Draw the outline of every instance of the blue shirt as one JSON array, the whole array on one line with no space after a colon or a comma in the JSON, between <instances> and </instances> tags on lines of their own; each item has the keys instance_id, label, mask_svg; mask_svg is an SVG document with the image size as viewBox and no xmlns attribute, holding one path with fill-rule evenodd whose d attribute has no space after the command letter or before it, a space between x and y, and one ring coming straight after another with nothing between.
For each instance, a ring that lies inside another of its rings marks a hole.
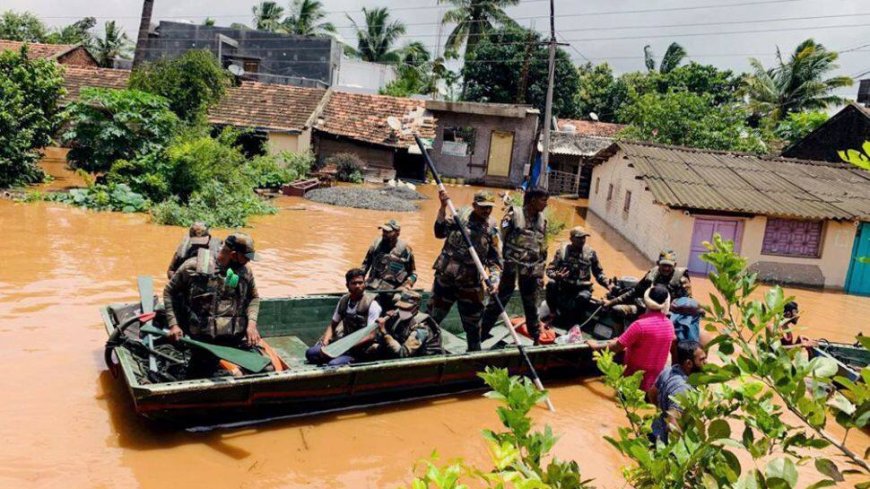
<instances>
[{"instance_id":1,"label":"blue shirt","mask_svg":"<svg viewBox=\"0 0 870 489\"><path fill-rule=\"evenodd\" d=\"M669 368L662 371L655 383L658 392L655 402L662 414L653 422L652 429L654 438L667 443L667 434L668 430L667 423L668 412L673 410L678 412L682 411L678 403L673 400L674 397L693 388L688 381L688 375L685 373L680 365L674 365Z\"/></svg>"}]
</instances>

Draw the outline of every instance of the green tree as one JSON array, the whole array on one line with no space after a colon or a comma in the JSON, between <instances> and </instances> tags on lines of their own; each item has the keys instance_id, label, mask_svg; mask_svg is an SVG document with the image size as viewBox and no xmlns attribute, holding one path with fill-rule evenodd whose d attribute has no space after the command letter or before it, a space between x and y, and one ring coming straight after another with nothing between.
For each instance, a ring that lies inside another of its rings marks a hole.
<instances>
[{"instance_id":1,"label":"green tree","mask_svg":"<svg viewBox=\"0 0 870 489\"><path fill-rule=\"evenodd\" d=\"M439 83L449 84L455 75L447 68L444 58L431 59L431 55L422 43L415 41L403 47L401 62L396 69L398 75L397 79L391 82L380 91L381 94L402 97L406 97L417 94L437 94L440 88Z\"/></svg>"},{"instance_id":2,"label":"green tree","mask_svg":"<svg viewBox=\"0 0 870 489\"><path fill-rule=\"evenodd\" d=\"M768 118L771 123L775 123L795 112L823 110L829 106L844 103L843 98L833 94L833 90L853 85L852 78L845 76L827 77L837 67L838 54L812 39L807 39L798 45L786 62L778 48L776 66L766 69L759 60L754 58L750 60L754 72L746 79L745 92L749 98L749 106L753 113L759 116Z\"/></svg>"},{"instance_id":3,"label":"green tree","mask_svg":"<svg viewBox=\"0 0 870 489\"><path fill-rule=\"evenodd\" d=\"M45 37L44 42L56 44L81 44L87 47L91 45L93 37L90 31L96 24L96 18L92 17L86 17L52 32Z\"/></svg>"},{"instance_id":4,"label":"green tree","mask_svg":"<svg viewBox=\"0 0 870 489\"><path fill-rule=\"evenodd\" d=\"M40 59L28 59L26 46L17 52L9 50L0 52L0 187L38 182L44 178L44 173L36 164L40 157L39 149L49 144L58 122L59 100L63 93L62 68L54 62Z\"/></svg>"},{"instance_id":5,"label":"green tree","mask_svg":"<svg viewBox=\"0 0 870 489\"><path fill-rule=\"evenodd\" d=\"M214 26L216 25L216 21L214 18L210 17L206 17L203 21L202 25L207 26Z\"/></svg>"},{"instance_id":6,"label":"green tree","mask_svg":"<svg viewBox=\"0 0 870 489\"><path fill-rule=\"evenodd\" d=\"M155 94L167 99L171 110L180 118L188 122L204 121L208 108L217 103L230 85L231 78L218 64L214 56L207 50L191 50L172 60L164 60L142 66L133 72L130 81L131 88Z\"/></svg>"},{"instance_id":7,"label":"green tree","mask_svg":"<svg viewBox=\"0 0 870 489\"><path fill-rule=\"evenodd\" d=\"M757 130L750 128L746 123L746 113L735 105L715 106L712 96L708 94L701 95L684 91L673 91L667 94L651 93L635 97L620 109L617 119L630 125L621 134L623 138L649 141L665 144L686 146L706 149L746 151L760 153L765 151L765 147Z\"/></svg>"},{"instance_id":8,"label":"green tree","mask_svg":"<svg viewBox=\"0 0 870 489\"><path fill-rule=\"evenodd\" d=\"M281 19L285 9L273 1L263 1L252 7L253 19L255 29L273 32L278 31L281 27Z\"/></svg>"},{"instance_id":9,"label":"green tree","mask_svg":"<svg viewBox=\"0 0 870 489\"><path fill-rule=\"evenodd\" d=\"M93 41L92 47L93 53L100 66L107 67L112 67L115 58L129 58L131 46L130 41L128 37L121 28L116 25L115 21L107 21L104 25L104 31L102 37L96 37Z\"/></svg>"},{"instance_id":10,"label":"green tree","mask_svg":"<svg viewBox=\"0 0 870 489\"><path fill-rule=\"evenodd\" d=\"M672 42L668 47L659 65L658 70L656 70L656 63L654 54L650 45L644 46L644 61L648 71L652 72L655 71L664 74L668 73L677 68L687 55L686 51L679 43Z\"/></svg>"},{"instance_id":11,"label":"green tree","mask_svg":"<svg viewBox=\"0 0 870 489\"><path fill-rule=\"evenodd\" d=\"M818 111L819 112L809 112L791 113L783 120L779 122L774 131L775 135L780 138L788 144L793 143L801 139L826 122L829 117L827 113Z\"/></svg>"},{"instance_id":12,"label":"green tree","mask_svg":"<svg viewBox=\"0 0 870 489\"><path fill-rule=\"evenodd\" d=\"M281 26L283 31L291 34L307 36L312 36L320 34L333 34L337 31L332 23L323 21L326 17L322 2L318 0L293 0L290 9L289 15L282 21Z\"/></svg>"},{"instance_id":13,"label":"green tree","mask_svg":"<svg viewBox=\"0 0 870 489\"><path fill-rule=\"evenodd\" d=\"M588 116L589 113L596 113L600 120L606 122L614 122L615 114L613 110L613 98L616 82L611 68L608 63L594 65L590 62L577 67L579 78L579 89L575 98L578 113L583 117Z\"/></svg>"},{"instance_id":14,"label":"green tree","mask_svg":"<svg viewBox=\"0 0 870 489\"><path fill-rule=\"evenodd\" d=\"M439 0L438 4L449 4L455 7L443 14L442 24L456 24L445 43L445 51L450 55L458 55L462 45L466 45L466 54L473 51L480 40L497 27L517 27L516 23L507 14L504 10L505 7L518 5L520 0Z\"/></svg>"},{"instance_id":15,"label":"green tree","mask_svg":"<svg viewBox=\"0 0 870 489\"><path fill-rule=\"evenodd\" d=\"M387 7L368 9L363 6L362 10L365 20L365 25L360 27L348 14L348 18L356 31L357 43L357 48L346 47L346 53L366 61L382 63L396 63L400 61L402 56L402 51L393 48L398 40L406 31L405 25L399 21L391 21Z\"/></svg>"},{"instance_id":16,"label":"green tree","mask_svg":"<svg viewBox=\"0 0 870 489\"><path fill-rule=\"evenodd\" d=\"M157 152L165 147L174 135L179 123L177 118L169 108L168 101L161 97L137 90L126 90L83 88L78 100L67 107L67 129L62 135L62 141L72 147L67 158L72 166L93 173L108 171L117 159L132 160L145 155Z\"/></svg>"},{"instance_id":17,"label":"green tree","mask_svg":"<svg viewBox=\"0 0 870 489\"><path fill-rule=\"evenodd\" d=\"M463 98L468 101L502 103L515 103L519 92L521 99L543 111L546 97L548 73L548 59L547 48L540 43L540 35L525 29L509 27L497 30L479 42L473 51L466 54L466 61L462 69L462 74L465 84ZM578 114L574 99L580 87L580 77L570 57L565 51L558 49L556 54L555 79L559 82L554 86L553 114L562 117L573 117Z\"/></svg>"},{"instance_id":18,"label":"green tree","mask_svg":"<svg viewBox=\"0 0 870 489\"><path fill-rule=\"evenodd\" d=\"M48 33L48 29L42 21L34 15L29 12L25 12L20 14L10 10L6 10L0 18L0 39L31 42L42 42Z\"/></svg>"}]
</instances>

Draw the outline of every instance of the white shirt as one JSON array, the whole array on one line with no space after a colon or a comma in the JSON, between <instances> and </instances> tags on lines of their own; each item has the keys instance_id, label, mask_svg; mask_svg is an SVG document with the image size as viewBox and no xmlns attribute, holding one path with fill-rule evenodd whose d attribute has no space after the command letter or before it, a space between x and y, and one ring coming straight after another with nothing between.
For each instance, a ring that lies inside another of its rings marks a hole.
<instances>
[{"instance_id":1,"label":"white shirt","mask_svg":"<svg viewBox=\"0 0 870 489\"><path fill-rule=\"evenodd\" d=\"M369 307L367 319L367 326L369 326L375 322L380 316L382 308L376 301L372 301ZM351 315L355 314L358 304L351 299L348 303L346 314ZM336 323L342 320L339 311L340 302L336 306L332 319L332 321Z\"/></svg>"}]
</instances>

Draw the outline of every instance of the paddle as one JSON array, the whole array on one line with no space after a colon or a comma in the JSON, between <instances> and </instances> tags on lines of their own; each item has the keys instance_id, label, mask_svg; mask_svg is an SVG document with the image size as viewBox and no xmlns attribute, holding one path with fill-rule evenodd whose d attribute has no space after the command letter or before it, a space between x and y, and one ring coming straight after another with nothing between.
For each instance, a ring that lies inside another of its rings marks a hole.
<instances>
[{"instance_id":1,"label":"paddle","mask_svg":"<svg viewBox=\"0 0 870 489\"><path fill-rule=\"evenodd\" d=\"M186 337L182 337L178 341L189 346L201 349L209 352L219 359L226 360L254 373L261 372L267 365L271 364L271 360L257 353L224 346L211 344ZM168 336L168 332L150 325L140 327L140 331L149 335L164 336Z\"/></svg>"},{"instance_id":2,"label":"paddle","mask_svg":"<svg viewBox=\"0 0 870 489\"><path fill-rule=\"evenodd\" d=\"M371 324L329 344L321 350L324 354L333 359L343 354L355 346L366 337L372 333L379 325L376 321Z\"/></svg>"},{"instance_id":3,"label":"paddle","mask_svg":"<svg viewBox=\"0 0 870 489\"><path fill-rule=\"evenodd\" d=\"M491 299L495 301L499 308L501 318L505 326L510 332L519 351L529 370L530 375L537 388L542 391L545 389L518 335L512 326L510 318L497 294L492 294ZM447 204L453 216L456 224L468 247L469 252L481 277L489 284L490 279L479 257L467 231L458 216L457 210L449 198ZM415 140L437 184L440 191L446 191L439 174L421 139L418 134L414 133ZM554 412L555 408L548 396L545 400L549 410Z\"/></svg>"},{"instance_id":4,"label":"paddle","mask_svg":"<svg viewBox=\"0 0 870 489\"><path fill-rule=\"evenodd\" d=\"M153 282L151 276L139 276L137 280L140 299L141 310L143 315L154 312L154 305ZM144 339L145 346L149 349L148 359L149 367L150 372L157 372L157 366L156 357L150 351L154 350L153 343L153 336L147 334ZM147 326L151 325L151 320L149 320L142 325Z\"/></svg>"}]
</instances>

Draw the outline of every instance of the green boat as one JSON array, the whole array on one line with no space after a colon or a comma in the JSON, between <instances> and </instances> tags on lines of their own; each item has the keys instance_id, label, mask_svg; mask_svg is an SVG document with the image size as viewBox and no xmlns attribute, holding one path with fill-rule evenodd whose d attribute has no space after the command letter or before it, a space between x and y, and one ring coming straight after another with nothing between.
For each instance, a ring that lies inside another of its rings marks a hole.
<instances>
[{"instance_id":1,"label":"green boat","mask_svg":"<svg viewBox=\"0 0 870 489\"><path fill-rule=\"evenodd\" d=\"M818 345L813 348L814 354L830 358L836 362L838 367L838 375L855 382L862 380L859 372L870 364L870 350L865 349L859 344L832 343L825 340L819 340Z\"/></svg>"},{"instance_id":2,"label":"green boat","mask_svg":"<svg viewBox=\"0 0 870 489\"><path fill-rule=\"evenodd\" d=\"M483 385L477 374L489 366L507 368L513 374L525 374L527 369L510 336L480 352L466 352L466 345L455 308L442 324L442 342L446 353L441 355L377 361L338 367L322 367L305 364L304 350L316 342L329 321L340 294L322 294L262 300L258 324L261 334L289 368L284 371L208 379L180 380L155 378L149 371L147 353L138 349L138 324L123 331L132 341L107 350L107 360L113 372L123 379L131 395L136 412L148 418L189 425L205 425L263 418L300 416L387 404L474 389L482 389ZM591 351L586 344L529 346L525 349L542 379L569 378L596 373ZM107 333L111 338L117 327L139 314L139 304L115 304L101 310ZM584 328L587 337L608 338L622 333L623 324L605 317L591 321ZM182 363L183 359L172 357L179 352L169 345L154 346L162 352L157 363ZM520 315L523 308L516 295L507 305L509 315Z\"/></svg>"}]
</instances>

